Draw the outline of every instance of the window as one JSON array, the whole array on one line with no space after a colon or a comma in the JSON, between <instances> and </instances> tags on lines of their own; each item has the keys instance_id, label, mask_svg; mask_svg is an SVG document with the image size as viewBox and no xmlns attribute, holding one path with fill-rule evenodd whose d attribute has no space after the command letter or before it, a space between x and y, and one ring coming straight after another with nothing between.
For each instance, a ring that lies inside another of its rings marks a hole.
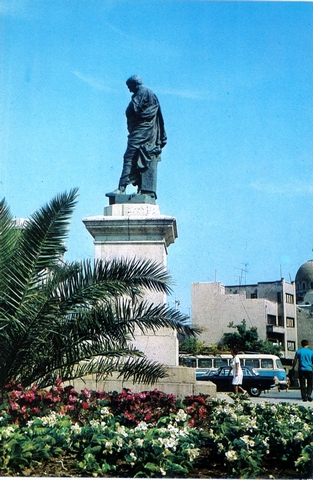
<instances>
[{"instance_id":1,"label":"window","mask_svg":"<svg viewBox=\"0 0 313 480\"><path fill-rule=\"evenodd\" d=\"M282 303L282 296L281 292L277 292L277 301L278 303Z\"/></svg>"},{"instance_id":2,"label":"window","mask_svg":"<svg viewBox=\"0 0 313 480\"><path fill-rule=\"evenodd\" d=\"M259 368L259 359L245 359L245 365L248 366L252 367L253 368Z\"/></svg>"},{"instance_id":3,"label":"window","mask_svg":"<svg viewBox=\"0 0 313 480\"><path fill-rule=\"evenodd\" d=\"M257 299L258 298L257 293L252 293L250 297L252 299Z\"/></svg>"},{"instance_id":4,"label":"window","mask_svg":"<svg viewBox=\"0 0 313 480\"><path fill-rule=\"evenodd\" d=\"M288 351L295 351L295 342L293 341L287 341L287 347Z\"/></svg>"},{"instance_id":5,"label":"window","mask_svg":"<svg viewBox=\"0 0 313 480\"><path fill-rule=\"evenodd\" d=\"M271 359L261 359L261 368L268 368L273 369L273 360Z\"/></svg>"},{"instance_id":6,"label":"window","mask_svg":"<svg viewBox=\"0 0 313 480\"><path fill-rule=\"evenodd\" d=\"M227 366L228 364L228 363L227 359L217 358L215 359L214 360L214 367L217 368L224 366Z\"/></svg>"},{"instance_id":7,"label":"window","mask_svg":"<svg viewBox=\"0 0 313 480\"><path fill-rule=\"evenodd\" d=\"M283 316L278 316L278 326L284 327L284 320Z\"/></svg>"},{"instance_id":8,"label":"window","mask_svg":"<svg viewBox=\"0 0 313 480\"><path fill-rule=\"evenodd\" d=\"M274 325L275 327L276 323L276 317L277 316L268 314L267 317L267 324L270 325Z\"/></svg>"},{"instance_id":9,"label":"window","mask_svg":"<svg viewBox=\"0 0 313 480\"><path fill-rule=\"evenodd\" d=\"M294 302L294 295L287 293L286 294L286 303L293 304Z\"/></svg>"},{"instance_id":10,"label":"window","mask_svg":"<svg viewBox=\"0 0 313 480\"><path fill-rule=\"evenodd\" d=\"M286 320L286 326L290 328L294 328L295 326L295 322L293 317L287 317Z\"/></svg>"},{"instance_id":11,"label":"window","mask_svg":"<svg viewBox=\"0 0 313 480\"><path fill-rule=\"evenodd\" d=\"M201 368L211 368L212 366L212 359L206 358L202 359L198 359L198 367Z\"/></svg>"},{"instance_id":12,"label":"window","mask_svg":"<svg viewBox=\"0 0 313 480\"><path fill-rule=\"evenodd\" d=\"M184 358L180 358L179 363L181 364L179 365L184 365L188 367L195 368L196 368L196 359Z\"/></svg>"}]
</instances>

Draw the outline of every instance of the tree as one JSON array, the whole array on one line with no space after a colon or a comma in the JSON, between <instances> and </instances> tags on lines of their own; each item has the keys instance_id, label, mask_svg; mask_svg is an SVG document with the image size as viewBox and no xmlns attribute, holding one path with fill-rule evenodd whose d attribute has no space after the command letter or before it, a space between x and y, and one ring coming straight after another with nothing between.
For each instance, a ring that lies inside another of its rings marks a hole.
<instances>
[{"instance_id":1,"label":"tree","mask_svg":"<svg viewBox=\"0 0 313 480\"><path fill-rule=\"evenodd\" d=\"M228 326L229 328L233 328L237 330L237 332L228 333L224 333L222 340L219 347L225 349L225 347L232 348L230 347L236 346L238 350L246 352L257 352L261 353L274 354L280 356L281 354L281 348L273 344L267 340L263 341L258 338L258 334L256 326L249 329L247 329L245 320L242 320L241 324L235 325L232 321Z\"/></svg>"},{"instance_id":2,"label":"tree","mask_svg":"<svg viewBox=\"0 0 313 480\"><path fill-rule=\"evenodd\" d=\"M179 346L179 350L181 354L199 355L200 354L204 353L206 349L206 345L204 341L201 341L196 338L191 338L189 337L182 341Z\"/></svg>"},{"instance_id":3,"label":"tree","mask_svg":"<svg viewBox=\"0 0 313 480\"><path fill-rule=\"evenodd\" d=\"M76 203L77 188L57 196L48 204L33 214L22 229L18 229L4 199L0 203L0 390L10 381L20 382L24 387L36 383L41 387L49 386L59 376L64 382L95 373L97 380L103 379L115 371L124 379L132 378L136 382L153 382L166 376L166 369L161 364L149 361L142 352L137 350L132 343L136 327L145 333L154 332L163 327L173 328L183 335L193 336L198 333L186 323L188 317L163 305L156 306L143 299L143 291L156 291L168 294L170 278L164 268L150 261L141 260L119 261L87 261L68 263L62 261L70 218Z\"/></svg>"}]
</instances>

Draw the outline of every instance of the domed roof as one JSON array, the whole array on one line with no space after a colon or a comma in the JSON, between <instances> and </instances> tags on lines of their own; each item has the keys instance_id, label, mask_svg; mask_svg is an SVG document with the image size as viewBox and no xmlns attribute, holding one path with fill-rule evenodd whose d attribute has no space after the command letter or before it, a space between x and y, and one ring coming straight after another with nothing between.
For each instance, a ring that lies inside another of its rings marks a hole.
<instances>
[{"instance_id":1,"label":"domed roof","mask_svg":"<svg viewBox=\"0 0 313 480\"><path fill-rule=\"evenodd\" d=\"M296 276L295 281L300 284L304 282L307 284L313 282L313 260L309 260L300 267L297 272Z\"/></svg>"}]
</instances>

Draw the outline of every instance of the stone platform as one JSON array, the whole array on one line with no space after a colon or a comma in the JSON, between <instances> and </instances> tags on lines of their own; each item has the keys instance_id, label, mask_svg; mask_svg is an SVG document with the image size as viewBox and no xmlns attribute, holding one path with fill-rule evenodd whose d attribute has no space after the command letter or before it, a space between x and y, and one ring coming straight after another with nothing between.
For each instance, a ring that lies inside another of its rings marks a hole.
<instances>
[{"instance_id":1,"label":"stone platform","mask_svg":"<svg viewBox=\"0 0 313 480\"><path fill-rule=\"evenodd\" d=\"M95 259L111 260L116 259L148 259L166 268L166 264L169 245L173 244L178 236L176 219L170 216L162 215L158 206L153 198L148 195L107 194L110 200L110 204L104 208L104 214L83 219L85 226L94 239L95 251ZM86 379L88 388L111 391L113 390L120 391L125 387L129 388L134 392L157 389L181 397L203 393L215 396L216 388L213 383L196 381L195 370L178 366L178 340L176 331L169 328L162 328L153 333L144 334L137 328L133 344L146 355L148 359L162 364L168 368L169 376L153 385L137 384L119 380L115 376L104 382L97 383L93 377ZM166 295L161 292L148 291L144 297L147 302L156 305L166 304Z\"/></svg>"},{"instance_id":2,"label":"stone platform","mask_svg":"<svg viewBox=\"0 0 313 480\"><path fill-rule=\"evenodd\" d=\"M83 390L85 388L93 390L111 392L113 391L122 392L123 388L127 388L136 393L146 391L152 391L156 389L167 394L172 394L181 399L185 398L186 396L199 395L201 394L208 395L213 398L216 398L216 385L211 382L205 381L195 381L195 369L184 367L169 367L168 372L169 376L153 384L149 384L139 383L135 384L130 381L126 381L118 380L116 374L105 381L96 381L95 377L91 376L86 377L84 382L80 380L75 380L71 383L77 391Z\"/></svg>"}]
</instances>

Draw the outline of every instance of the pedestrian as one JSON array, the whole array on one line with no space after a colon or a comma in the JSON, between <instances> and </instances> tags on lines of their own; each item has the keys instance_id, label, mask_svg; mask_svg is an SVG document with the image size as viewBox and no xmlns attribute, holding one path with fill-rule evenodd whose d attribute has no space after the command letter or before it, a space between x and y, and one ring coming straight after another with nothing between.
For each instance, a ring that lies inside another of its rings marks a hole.
<instances>
[{"instance_id":1,"label":"pedestrian","mask_svg":"<svg viewBox=\"0 0 313 480\"><path fill-rule=\"evenodd\" d=\"M242 388L243 376L243 372L241 367L240 360L238 356L238 352L236 347L232 347L231 349L231 353L233 357L233 358L230 363L233 373L233 378L232 383L234 390L234 394L238 394L239 389L243 394L248 393Z\"/></svg>"},{"instance_id":2,"label":"pedestrian","mask_svg":"<svg viewBox=\"0 0 313 480\"><path fill-rule=\"evenodd\" d=\"M297 350L294 358L292 368L294 368L298 361L298 371L299 381L302 399L304 401L312 401L313 372L313 350L309 348L309 342L306 340L302 340L301 343L302 348Z\"/></svg>"}]
</instances>

